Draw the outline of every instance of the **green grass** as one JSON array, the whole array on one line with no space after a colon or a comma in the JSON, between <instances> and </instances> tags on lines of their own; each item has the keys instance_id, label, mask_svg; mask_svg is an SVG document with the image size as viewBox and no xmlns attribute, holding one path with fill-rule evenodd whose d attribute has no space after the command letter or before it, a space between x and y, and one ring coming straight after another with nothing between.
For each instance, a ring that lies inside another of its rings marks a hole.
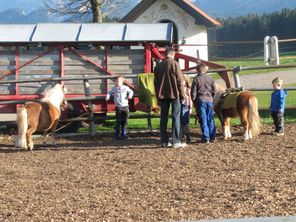
<instances>
[{"instance_id":1,"label":"green grass","mask_svg":"<svg viewBox=\"0 0 296 222\"><path fill-rule=\"evenodd\" d=\"M270 104L271 96L272 91L261 91L259 92L254 92L258 100L259 108L264 109L268 108ZM296 91L288 91L288 96L286 98L286 107L295 107L296 105Z\"/></svg>"},{"instance_id":2,"label":"green grass","mask_svg":"<svg viewBox=\"0 0 296 222\"><path fill-rule=\"evenodd\" d=\"M147 119L129 119L128 124L128 129L131 130L141 130L146 129L148 128ZM111 120L106 120L103 125L97 126L95 130L99 132L114 131L115 122L115 118L113 121L113 119ZM292 110L286 110L285 115L285 123L296 123L296 111ZM262 123L265 124L273 124L272 119L267 111L260 111L260 115ZM151 120L153 130L154 129L159 129L160 123L160 118L152 118ZM190 127L193 128L198 128L199 126L196 122L195 118L191 116L190 121ZM231 125L238 125L241 123L240 122L239 118L234 118L232 119L231 120ZM215 123L217 127L220 127L221 125L217 117L215 117ZM79 132L88 132L88 128L80 128ZM168 128L171 128L172 122L172 121L170 117L168 124ZM267 103L263 106L268 107Z\"/></svg>"},{"instance_id":3,"label":"green grass","mask_svg":"<svg viewBox=\"0 0 296 222\"><path fill-rule=\"evenodd\" d=\"M263 57L258 57L256 58L251 58L240 60L235 60L227 61L229 60L213 61L214 62L223 65L227 66L229 68L233 68L239 66L245 67L254 66L265 66ZM285 69L272 69L256 70L242 71L241 70L240 75L257 74L261 73L272 72L282 70L287 70L287 68L283 68ZM280 56L280 64L283 65L292 64L296 64L296 57L294 56L284 55L286 56ZM215 79L216 79L218 75L213 75ZM292 69L294 68L289 68Z\"/></svg>"},{"instance_id":4,"label":"green grass","mask_svg":"<svg viewBox=\"0 0 296 222\"><path fill-rule=\"evenodd\" d=\"M271 95L272 91L259 91L254 93L258 99L259 109L268 109L270 102ZM147 119L129 119L128 129L138 130L143 129L147 129L148 124L147 123ZM96 131L113 131L115 124L115 119L110 120L106 120L103 125L97 126ZM287 108L296 106L296 91L288 91L288 95L286 99L286 106ZM285 115L285 123L296 123L296 110L286 110ZM272 124L272 120L268 112L264 111L260 111L260 115L263 124ZM160 118L152 118L151 123L152 121L152 129L159 129L159 124ZM194 128L198 127L193 116L190 120L190 127ZM232 125L239 125L240 121L239 118L230 120ZM86 132L89 130L86 128L81 128L79 132ZM215 122L218 127L220 126L219 120L215 117ZM137 112L135 113L131 113L131 115L144 114L141 112ZM168 124L168 128L171 128L171 118ZM114 113L112 113L108 116L114 116Z\"/></svg>"},{"instance_id":5,"label":"green grass","mask_svg":"<svg viewBox=\"0 0 296 222\"><path fill-rule=\"evenodd\" d=\"M249 59L229 61L214 61L214 62L225 65L230 68L235 67L239 65L244 67L249 66L264 66L263 57ZM265 92L254 92L258 99L259 108L263 109L267 109L270 103L271 91ZM128 129L147 129L147 119L129 119ZM115 124L115 120L106 120L103 126L97 126L97 131L113 131ZM286 100L286 107L296 106L296 91L289 91L288 96ZM296 111L287 110L285 114L285 123L296 123ZM280 64L296 64L296 56L285 55L280 57ZM270 72L274 71L278 71L279 69L274 69L269 70L261 70L243 71L239 74L245 75L246 74L254 74ZM267 112L262 111L260 114L263 124L272 124L272 119L269 117ZM152 118L152 129L159 129L159 118ZM198 127L193 116L190 120L190 126L194 128L194 127ZM232 119L232 125L236 125L240 124L239 119ZM296 81L295 83L284 85L284 87L296 87ZM215 122L217 126L221 126L217 118L215 118ZM89 130L85 128L81 128L80 131L85 132ZM213 78L220 78L217 74L213 74ZM168 128L171 128L171 120L169 120ZM136 114L142 114L144 113L138 112ZM287 70L285 69L280 69L281 70ZM115 115L113 114L107 114L110 115Z\"/></svg>"},{"instance_id":6,"label":"green grass","mask_svg":"<svg viewBox=\"0 0 296 222\"><path fill-rule=\"evenodd\" d=\"M140 130L147 129L147 119L131 119L129 120L128 129L131 130ZM115 121L113 120L106 120L103 126L97 126L95 131L102 132L114 131ZM287 110L285 113L285 123L296 123L296 113L295 111ZM264 111L263 110L260 114L261 120L263 124L273 124L272 119L268 112ZM152 121L152 129L159 129L160 123L159 125L160 119L158 118L153 118ZM190 127L193 128L199 128L199 125L197 125L195 120L193 116L190 120ZM231 119L231 125L239 125L240 123L239 117L234 119ZM218 119L218 118L215 117L215 123L217 127L220 127L221 125ZM88 132L88 128L80 128L79 132ZM171 119L170 119L168 123L168 127L170 130L172 124Z\"/></svg>"},{"instance_id":7,"label":"green grass","mask_svg":"<svg viewBox=\"0 0 296 222\"><path fill-rule=\"evenodd\" d=\"M295 110L286 110L284 116L285 120L285 124L290 123L296 123L296 114ZM269 112L265 111L261 111L260 113L261 121L264 124L273 124L273 122Z\"/></svg>"},{"instance_id":8,"label":"green grass","mask_svg":"<svg viewBox=\"0 0 296 222\"><path fill-rule=\"evenodd\" d=\"M285 87L296 87L296 83L289 83L291 84L286 84Z\"/></svg>"}]
</instances>

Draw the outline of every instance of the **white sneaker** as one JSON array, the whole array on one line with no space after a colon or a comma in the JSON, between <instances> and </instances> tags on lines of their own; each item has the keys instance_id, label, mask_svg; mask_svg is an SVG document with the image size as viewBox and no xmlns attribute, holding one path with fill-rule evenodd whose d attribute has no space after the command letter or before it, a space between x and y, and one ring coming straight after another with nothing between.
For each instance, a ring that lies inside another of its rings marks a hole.
<instances>
[{"instance_id":1,"label":"white sneaker","mask_svg":"<svg viewBox=\"0 0 296 222\"><path fill-rule=\"evenodd\" d=\"M163 143L162 142L161 147L172 147L172 145L169 141L168 143Z\"/></svg>"},{"instance_id":2,"label":"white sneaker","mask_svg":"<svg viewBox=\"0 0 296 222\"><path fill-rule=\"evenodd\" d=\"M185 143L178 142L180 143L173 144L172 147L175 148L182 148L187 146L187 144Z\"/></svg>"}]
</instances>

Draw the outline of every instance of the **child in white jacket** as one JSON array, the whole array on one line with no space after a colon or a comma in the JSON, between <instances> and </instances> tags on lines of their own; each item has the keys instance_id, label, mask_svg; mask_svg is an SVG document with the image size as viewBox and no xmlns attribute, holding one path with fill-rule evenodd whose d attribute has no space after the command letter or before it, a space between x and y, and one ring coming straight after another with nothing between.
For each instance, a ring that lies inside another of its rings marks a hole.
<instances>
[{"instance_id":1,"label":"child in white jacket","mask_svg":"<svg viewBox=\"0 0 296 222\"><path fill-rule=\"evenodd\" d=\"M128 121L129 114L129 110L128 99L132 99L134 93L128 86L124 85L123 84L125 79L124 76L120 75L120 76L116 77L115 84L115 86L110 90L106 96L106 100L107 102L112 94L114 97L114 101L116 109L116 128L115 126L116 139L120 140L120 139L124 140L127 139L126 128Z\"/></svg>"}]
</instances>

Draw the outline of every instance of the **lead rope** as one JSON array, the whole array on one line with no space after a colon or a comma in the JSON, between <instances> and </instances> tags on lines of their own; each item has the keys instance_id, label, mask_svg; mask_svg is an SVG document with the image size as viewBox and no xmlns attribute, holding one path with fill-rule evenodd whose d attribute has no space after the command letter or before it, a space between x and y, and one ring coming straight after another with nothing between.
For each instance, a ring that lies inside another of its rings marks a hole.
<instances>
[{"instance_id":1,"label":"lead rope","mask_svg":"<svg viewBox=\"0 0 296 222\"><path fill-rule=\"evenodd\" d=\"M71 124L73 122L69 122L63 125L54 131L56 132L61 131L59 130L63 129ZM76 119L74 118L79 118L84 116L88 113L83 113L85 114L81 114L80 116L73 118ZM51 133L48 133L48 136L51 136Z\"/></svg>"}]
</instances>

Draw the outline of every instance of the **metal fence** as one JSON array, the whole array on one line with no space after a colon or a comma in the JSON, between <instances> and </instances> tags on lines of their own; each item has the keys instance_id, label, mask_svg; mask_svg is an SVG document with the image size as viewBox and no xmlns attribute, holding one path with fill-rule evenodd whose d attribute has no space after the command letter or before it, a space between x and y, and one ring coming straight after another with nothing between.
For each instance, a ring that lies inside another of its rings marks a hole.
<instances>
[{"instance_id":1,"label":"metal fence","mask_svg":"<svg viewBox=\"0 0 296 222\"><path fill-rule=\"evenodd\" d=\"M88 110L87 117L81 117L64 120L68 122L79 121L89 121L89 132L94 135L95 131L95 127L94 120L97 119L103 120L112 119L115 117L106 116L94 118L92 107L92 102L98 100L103 100L106 98L103 96L92 96L90 91L88 82L92 80L105 79L109 79L116 78L113 76L103 76L91 77L85 76L81 78L49 78L30 80L16 80L0 81L0 84L15 84L19 83L40 82L49 82L72 81L83 81L84 85L85 96L81 97L71 98L68 99L69 102L74 101L82 101L87 103ZM260 66L252 66L246 67L238 66L233 68L223 69L213 69L208 71L209 73L226 71L229 72L233 72L234 81L236 89L244 90L240 82L240 72L247 70L272 69L296 68L296 64L291 64L289 65L282 65ZM131 118L147 118L148 122L148 129L152 129L151 122L151 118L158 118L158 115L152 115L149 111L147 114L137 115L132 115ZM27 102L26 100L17 100L13 101L0 101L0 105L21 104ZM270 88L249 88L246 90L255 91L274 91ZM193 76L197 73L189 72L185 72L183 73L189 76ZM285 90L296 91L296 87L290 87ZM130 74L132 75L127 75L128 78L136 78L137 75ZM295 106L287 107L287 109L296 110L296 103ZM295 83L296 81L296 72L295 74Z\"/></svg>"}]
</instances>

